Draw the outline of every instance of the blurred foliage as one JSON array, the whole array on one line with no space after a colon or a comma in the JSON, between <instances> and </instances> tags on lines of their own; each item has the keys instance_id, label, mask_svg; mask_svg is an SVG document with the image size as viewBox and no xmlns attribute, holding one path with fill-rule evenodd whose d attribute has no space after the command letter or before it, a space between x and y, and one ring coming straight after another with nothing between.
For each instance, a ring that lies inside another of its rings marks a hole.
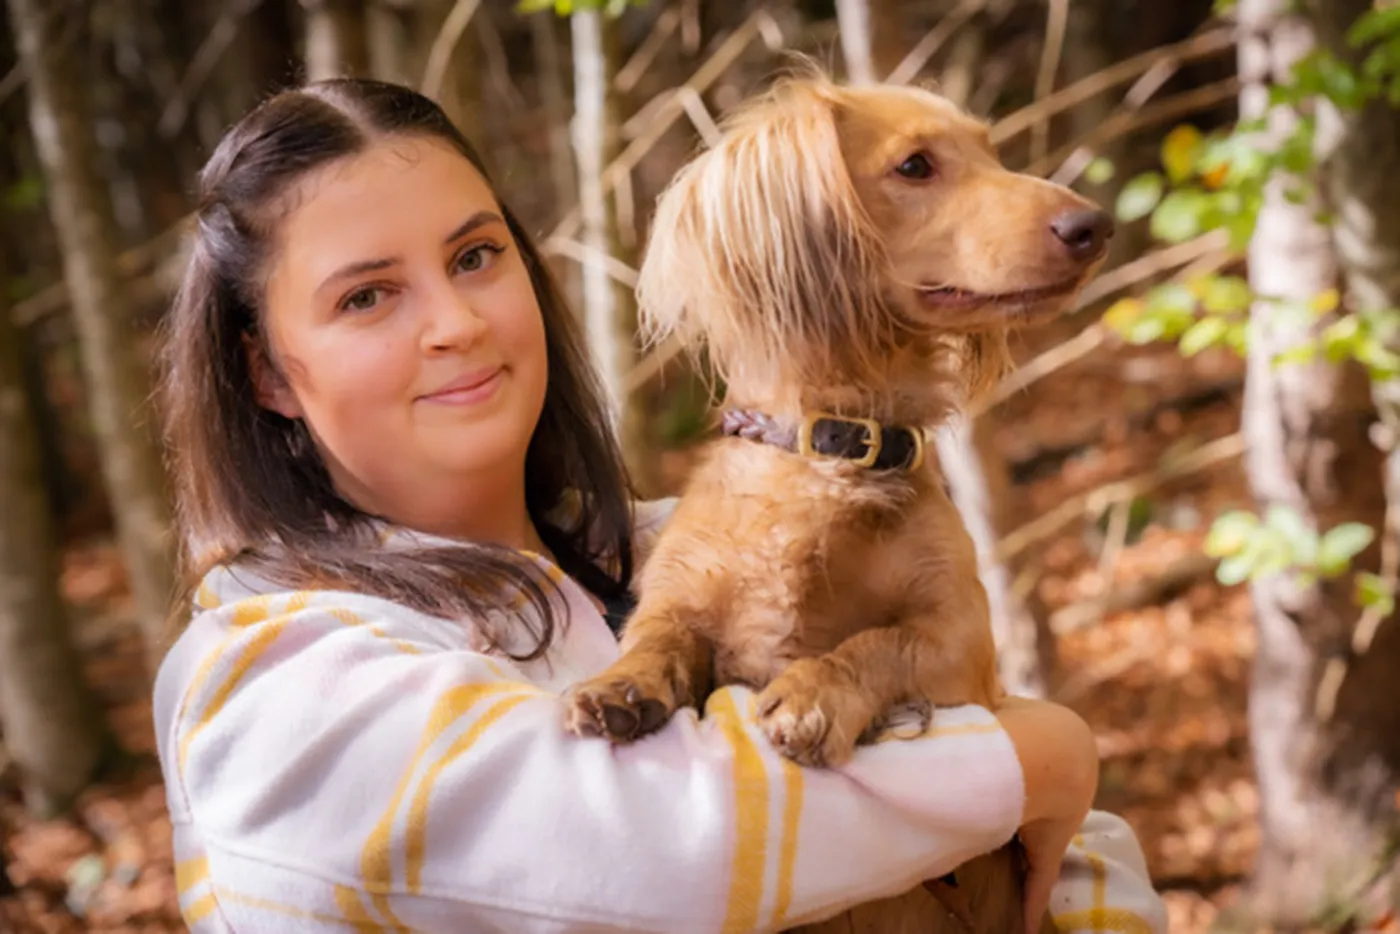
<instances>
[{"instance_id":1,"label":"blurred foliage","mask_svg":"<svg viewBox=\"0 0 1400 934\"><path fill-rule=\"evenodd\" d=\"M620 16L630 6L645 6L648 0L519 0L516 8L519 13L530 14L552 9L558 16L568 16L575 12L588 11L601 11L606 15L612 17Z\"/></svg>"},{"instance_id":2,"label":"blurred foliage","mask_svg":"<svg viewBox=\"0 0 1400 934\"><path fill-rule=\"evenodd\" d=\"M1317 101L1324 100L1343 111L1356 112L1378 98L1400 107L1400 4L1367 11L1348 31L1347 42L1362 55L1356 68L1326 48L1316 47L1294 64L1289 80L1270 86L1270 103L1292 108L1297 118L1273 147L1260 144L1269 127L1267 118L1238 122L1234 127L1205 133L1189 123L1177 126L1162 139L1159 154L1160 168L1138 174L1123 185L1114 209L1122 222L1148 221L1151 237L1165 244L1180 244L1215 231L1224 231L1231 251L1244 251L1252 238L1268 185L1282 184L1284 197L1297 204L1307 203L1314 193ZM1336 365L1354 359L1377 381L1400 378L1400 357L1395 350L1400 332L1400 309L1350 308L1333 288L1302 304L1254 292L1246 279L1232 274L1208 273L1154 286L1143 295L1121 299L1105 312L1104 323L1131 344L1174 341L1183 355L1193 356L1213 347L1225 347L1242 355L1248 351L1251 308L1266 309L1270 316L1287 316L1314 336L1274 358L1277 366L1323 360ZM1237 510L1218 517L1205 547L1208 554L1222 559L1216 574L1221 583L1234 584L1261 575L1292 572L1303 582L1345 574L1352 559L1372 542L1376 531L1351 522L1318 534L1291 509L1274 505L1263 517ZM1380 577L1358 574L1357 598L1365 606L1392 606L1394 597ZM1234 2L1216 2L1217 13L1228 13Z\"/></svg>"}]
</instances>

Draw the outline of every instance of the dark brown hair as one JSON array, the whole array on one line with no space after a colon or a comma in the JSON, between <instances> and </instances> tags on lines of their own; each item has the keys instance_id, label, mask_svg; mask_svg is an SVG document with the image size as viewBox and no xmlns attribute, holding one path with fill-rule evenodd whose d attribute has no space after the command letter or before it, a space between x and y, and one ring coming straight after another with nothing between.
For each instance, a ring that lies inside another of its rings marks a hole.
<instances>
[{"instance_id":1,"label":"dark brown hair","mask_svg":"<svg viewBox=\"0 0 1400 934\"><path fill-rule=\"evenodd\" d=\"M262 342L262 291L281 201L307 173L365 150L377 140L396 135L428 137L449 143L490 180L477 152L434 102L406 87L371 80L334 79L279 93L259 105L225 135L199 176L197 223L184 278L162 332L162 402L181 527L187 595L210 568L229 563L289 589L347 589L385 598L443 618L509 619L532 628L536 645L519 659L539 656L558 628L552 589L537 563L511 549L482 545L387 550L379 548L375 522L338 494L301 421L270 412L257 403L244 344L247 336ZM631 576L631 489L576 322L532 240L503 204L505 220L524 258L544 320L549 383L526 459L526 506L541 537L564 571L604 599L625 595ZM568 496L579 506L569 521L550 516ZM508 614L508 609L523 591L534 613ZM499 631L485 626L489 640L500 645ZM175 609L181 619L191 605L186 599Z\"/></svg>"}]
</instances>

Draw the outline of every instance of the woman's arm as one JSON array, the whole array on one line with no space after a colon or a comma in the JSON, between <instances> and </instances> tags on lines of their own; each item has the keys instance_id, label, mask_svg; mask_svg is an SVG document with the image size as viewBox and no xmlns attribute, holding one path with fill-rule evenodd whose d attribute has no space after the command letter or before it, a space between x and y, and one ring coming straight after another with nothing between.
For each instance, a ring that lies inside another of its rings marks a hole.
<instances>
[{"instance_id":1,"label":"woman's arm","mask_svg":"<svg viewBox=\"0 0 1400 934\"><path fill-rule=\"evenodd\" d=\"M1054 810L1042 778L1074 773L1044 729L1020 753L1012 740L1033 717L1010 711L1010 731L979 707L940 712L931 737L864 748L845 770L802 770L775 755L755 727L746 690L717 693L702 722L686 711L658 734L629 748L573 738L561 728L561 702L484 656L437 647L380 614L381 602L319 593L289 614L273 597L252 614L232 608L202 615L168 658L158 679L156 713L181 872L181 901L194 930L265 929L281 913L424 931L745 931L774 929L903 890L1007 841L1026 815Z\"/></svg>"}]
</instances>

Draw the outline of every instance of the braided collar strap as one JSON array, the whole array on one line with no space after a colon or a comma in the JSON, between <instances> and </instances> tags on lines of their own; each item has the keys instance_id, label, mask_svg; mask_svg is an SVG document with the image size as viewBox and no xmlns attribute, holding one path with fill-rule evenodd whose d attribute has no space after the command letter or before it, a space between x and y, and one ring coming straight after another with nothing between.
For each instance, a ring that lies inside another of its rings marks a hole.
<instances>
[{"instance_id":1,"label":"braided collar strap","mask_svg":"<svg viewBox=\"0 0 1400 934\"><path fill-rule=\"evenodd\" d=\"M925 439L922 430L916 427L886 425L872 419L853 418L824 412L810 412L797 422L781 420L765 413L742 409L727 409L722 412L721 430L724 435L743 438L771 445L809 457L826 457L844 459L874 470L916 470L923 464Z\"/></svg>"}]
</instances>

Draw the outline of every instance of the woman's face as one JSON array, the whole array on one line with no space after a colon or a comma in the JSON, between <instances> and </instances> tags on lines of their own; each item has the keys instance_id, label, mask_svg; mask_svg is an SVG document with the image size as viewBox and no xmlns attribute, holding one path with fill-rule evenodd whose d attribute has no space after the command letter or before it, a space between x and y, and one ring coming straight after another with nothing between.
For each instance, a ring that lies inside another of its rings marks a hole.
<instances>
[{"instance_id":1,"label":"woman's face","mask_svg":"<svg viewBox=\"0 0 1400 934\"><path fill-rule=\"evenodd\" d=\"M304 418L339 490L362 510L428 530L472 489L492 495L523 484L524 458L546 395L547 354L542 317L527 269L494 195L479 172L449 145L425 137L395 137L309 176L293 194L279 224L265 292L265 313L273 366L252 353L261 404L291 418Z\"/></svg>"}]
</instances>

